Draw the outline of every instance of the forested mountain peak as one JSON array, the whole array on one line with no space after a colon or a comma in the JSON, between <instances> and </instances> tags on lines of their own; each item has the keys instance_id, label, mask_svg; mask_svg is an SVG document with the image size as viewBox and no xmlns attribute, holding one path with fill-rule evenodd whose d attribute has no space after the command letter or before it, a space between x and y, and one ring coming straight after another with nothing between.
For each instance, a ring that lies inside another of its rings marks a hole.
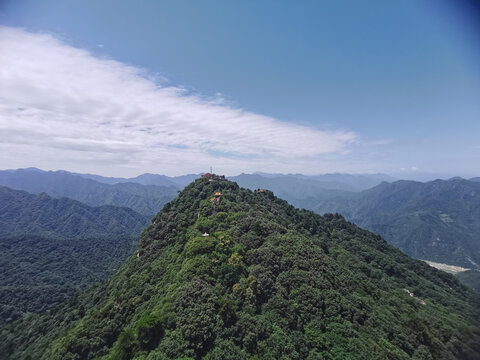
<instances>
[{"instance_id":1,"label":"forested mountain peak","mask_svg":"<svg viewBox=\"0 0 480 360\"><path fill-rule=\"evenodd\" d=\"M110 280L73 299L49 314L28 316L6 328L0 336L0 352L12 359L25 359L31 356L44 359L282 359L477 359L480 355L480 332L478 322L478 296L459 283L454 277L408 257L376 235L359 228L338 215L321 216L309 211L296 209L267 190L252 191L240 188L237 184L216 176L204 176L190 184L158 213L149 227L143 231L139 248Z\"/></svg>"}]
</instances>

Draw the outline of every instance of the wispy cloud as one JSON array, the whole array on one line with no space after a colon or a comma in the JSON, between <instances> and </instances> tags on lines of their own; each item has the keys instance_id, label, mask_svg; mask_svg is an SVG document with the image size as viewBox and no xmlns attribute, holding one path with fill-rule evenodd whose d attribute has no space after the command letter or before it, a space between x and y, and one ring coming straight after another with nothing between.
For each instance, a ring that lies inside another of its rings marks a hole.
<instances>
[{"instance_id":1,"label":"wispy cloud","mask_svg":"<svg viewBox=\"0 0 480 360\"><path fill-rule=\"evenodd\" d=\"M290 163L289 171L307 171L313 160L318 165L322 156L346 153L357 137L355 133L344 131L323 131L280 121L276 119L236 108L218 98L210 99L189 93L180 87L170 86L142 70L113 60L98 58L86 51L64 44L50 35L29 33L19 29L0 27L0 141L0 167L13 167L30 165L102 172L108 166L111 173L131 174L143 171L154 171L166 173L178 173L204 170L214 163L226 171L253 171L257 170L284 171Z\"/></svg>"}]
</instances>

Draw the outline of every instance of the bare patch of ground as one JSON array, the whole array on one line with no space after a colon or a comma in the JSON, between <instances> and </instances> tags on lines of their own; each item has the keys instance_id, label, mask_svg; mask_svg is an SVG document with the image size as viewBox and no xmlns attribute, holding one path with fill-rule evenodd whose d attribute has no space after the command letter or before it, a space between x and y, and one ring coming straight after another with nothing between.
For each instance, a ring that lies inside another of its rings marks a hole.
<instances>
[{"instance_id":1,"label":"bare patch of ground","mask_svg":"<svg viewBox=\"0 0 480 360\"><path fill-rule=\"evenodd\" d=\"M438 263L426 260L422 260L424 261L431 266L440 270L453 274L455 274L466 271L471 269L458 266L445 264L442 263Z\"/></svg>"}]
</instances>

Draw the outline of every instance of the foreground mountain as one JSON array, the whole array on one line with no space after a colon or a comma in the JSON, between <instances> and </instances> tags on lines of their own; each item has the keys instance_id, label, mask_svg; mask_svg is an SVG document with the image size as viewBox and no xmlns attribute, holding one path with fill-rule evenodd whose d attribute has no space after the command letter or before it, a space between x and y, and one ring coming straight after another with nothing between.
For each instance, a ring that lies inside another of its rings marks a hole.
<instances>
[{"instance_id":1,"label":"foreground mountain","mask_svg":"<svg viewBox=\"0 0 480 360\"><path fill-rule=\"evenodd\" d=\"M21 316L26 312L40 312L53 307L64 301L82 288L105 279L118 269L137 246L140 232L149 223L150 218L139 214L130 209L111 206L91 207L68 198L54 199L45 194L35 195L0 186L0 274L0 326Z\"/></svg>"},{"instance_id":2,"label":"foreground mountain","mask_svg":"<svg viewBox=\"0 0 480 360\"><path fill-rule=\"evenodd\" d=\"M110 205L128 207L142 214L149 215L154 215L161 209L164 204L174 198L177 193L178 187L170 186L143 185L136 183L122 183L111 185L89 179L63 171L44 171L33 168L28 169L8 170L0 171L0 185L7 186L14 189L27 191L34 194L39 194L44 192L53 197L59 198L64 197L80 201L92 206Z\"/></svg>"},{"instance_id":3,"label":"foreground mountain","mask_svg":"<svg viewBox=\"0 0 480 360\"><path fill-rule=\"evenodd\" d=\"M425 183L410 181L399 181L392 183L384 183L371 189L355 194L350 194L324 201L313 209L319 213L338 212L358 225L381 235L390 243L416 258L471 268L480 269L480 183L458 178L448 180L437 180Z\"/></svg>"},{"instance_id":4,"label":"foreground mountain","mask_svg":"<svg viewBox=\"0 0 480 360\"><path fill-rule=\"evenodd\" d=\"M462 285L452 276L408 257L376 235L361 229L336 215L320 216L308 211L296 209L267 191L255 192L239 188L235 183L204 177L191 184L156 216L152 224L143 232L139 248L113 277L106 282L70 300L48 314L27 316L3 330L0 336L0 353L11 359L241 359L476 359L480 358L479 298L475 293Z\"/></svg>"}]
</instances>

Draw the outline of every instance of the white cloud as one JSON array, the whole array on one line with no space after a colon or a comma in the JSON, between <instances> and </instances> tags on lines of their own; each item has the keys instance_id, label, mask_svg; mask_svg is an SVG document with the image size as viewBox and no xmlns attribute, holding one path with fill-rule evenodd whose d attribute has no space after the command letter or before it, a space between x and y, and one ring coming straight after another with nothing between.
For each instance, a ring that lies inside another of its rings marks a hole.
<instances>
[{"instance_id":1,"label":"white cloud","mask_svg":"<svg viewBox=\"0 0 480 360\"><path fill-rule=\"evenodd\" d=\"M322 155L344 154L357 137L354 133L342 131L322 131L281 121L233 107L219 97L208 99L190 94L180 87L167 86L140 69L107 59L99 59L84 50L71 47L46 34L35 34L7 27L0 27L0 167L32 166L125 175L131 175L146 171L174 174L206 170L212 164L226 172L256 171L318 172L318 166L333 166L333 161L321 160Z\"/></svg>"}]
</instances>

